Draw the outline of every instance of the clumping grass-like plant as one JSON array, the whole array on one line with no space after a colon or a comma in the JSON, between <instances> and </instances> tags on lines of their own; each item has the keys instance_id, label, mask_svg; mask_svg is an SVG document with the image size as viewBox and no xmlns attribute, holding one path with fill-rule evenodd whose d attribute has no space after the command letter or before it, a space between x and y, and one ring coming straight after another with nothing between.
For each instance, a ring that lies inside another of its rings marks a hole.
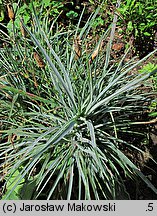
<instances>
[{"instance_id":1,"label":"clumping grass-like plant","mask_svg":"<svg viewBox=\"0 0 157 216\"><path fill-rule=\"evenodd\" d=\"M129 198L123 181L126 177L133 179L140 177L157 195L157 190L134 163L124 154L125 150L130 149L141 152L142 150L121 138L121 133L131 136L137 135L131 133L131 127L134 121L133 117L138 116L148 107L144 104L149 100L145 94L141 94L139 88L142 82L155 72L128 75L130 71L152 54L151 53L143 59L136 62L132 59L125 63L126 52L120 62L110 62L110 54L115 28L115 19L110 29L103 33L93 52L88 53L86 49L87 37L91 33L92 23L98 13L98 9L88 20L83 28L79 27L83 12L75 30L59 31L54 32L54 23L49 27L48 17L41 22L34 11L32 27L26 27L21 19L21 25L26 34L22 36L19 30L14 26L12 36L5 35L5 46L0 49L0 64L1 68L0 75L0 119L2 137L0 143L1 175L6 185L6 192L2 199L110 199ZM110 36L105 51L99 50L101 42Z\"/></svg>"}]
</instances>

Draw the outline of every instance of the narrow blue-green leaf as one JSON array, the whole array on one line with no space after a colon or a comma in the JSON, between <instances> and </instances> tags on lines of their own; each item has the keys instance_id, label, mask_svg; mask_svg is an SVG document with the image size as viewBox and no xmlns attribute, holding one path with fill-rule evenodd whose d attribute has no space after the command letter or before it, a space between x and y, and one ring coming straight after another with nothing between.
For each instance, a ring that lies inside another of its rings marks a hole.
<instances>
[{"instance_id":1,"label":"narrow blue-green leaf","mask_svg":"<svg viewBox=\"0 0 157 216\"><path fill-rule=\"evenodd\" d=\"M89 113L87 114L91 113L101 106L104 105L117 96L118 96L123 93L127 91L133 90L134 89L138 86L140 82L148 78L151 74L149 74L151 73L147 74L141 77L141 75L137 76L142 78L136 78L133 80L129 82L124 86L119 89L114 93L107 97L102 100L101 100L92 106L90 110L86 110L86 113Z\"/></svg>"},{"instance_id":2,"label":"narrow blue-green leaf","mask_svg":"<svg viewBox=\"0 0 157 216\"><path fill-rule=\"evenodd\" d=\"M66 84L59 72L55 66L52 62L50 58L46 52L45 50L40 43L36 38L34 35L35 34L32 34L24 24L25 23L22 23L24 28L25 28L25 29L30 35L36 45L38 46L42 53L45 57L50 66L53 70L57 77L60 83L64 89L66 93L69 97L73 105L74 109L76 109L76 105L71 91L70 91L68 86Z\"/></svg>"},{"instance_id":3,"label":"narrow blue-green leaf","mask_svg":"<svg viewBox=\"0 0 157 216\"><path fill-rule=\"evenodd\" d=\"M68 191L67 200L70 200L72 192L73 184L74 170L74 164L72 164L70 168L70 172L69 170L70 174L69 183Z\"/></svg>"},{"instance_id":4,"label":"narrow blue-green leaf","mask_svg":"<svg viewBox=\"0 0 157 216\"><path fill-rule=\"evenodd\" d=\"M89 130L91 139L91 143L94 149L97 145L96 144L96 140L95 136L94 127L91 121L89 120L86 121L87 125L87 126Z\"/></svg>"},{"instance_id":5,"label":"narrow blue-green leaf","mask_svg":"<svg viewBox=\"0 0 157 216\"><path fill-rule=\"evenodd\" d=\"M108 84L106 88L104 88L102 92L101 91L97 98L98 101L104 94L106 92L111 88L123 77L130 71L138 65L148 58L153 54L156 52L157 52L157 50L155 50L153 51L143 58L135 63L131 66L125 70L123 71L125 72L120 73L118 77L113 80L113 81ZM150 72L149 77L151 74Z\"/></svg>"},{"instance_id":6,"label":"narrow blue-green leaf","mask_svg":"<svg viewBox=\"0 0 157 216\"><path fill-rule=\"evenodd\" d=\"M90 199L89 185L85 174L83 169L81 165L80 159L81 155L80 156L81 152L77 152L79 151L75 152L75 156L77 167L79 174L79 175L81 178L84 184L85 190L85 194L88 200L89 199Z\"/></svg>"},{"instance_id":7,"label":"narrow blue-green leaf","mask_svg":"<svg viewBox=\"0 0 157 216\"><path fill-rule=\"evenodd\" d=\"M133 171L147 184L147 186L151 188L153 192L157 194L157 188L155 188L153 184L147 179L145 175L143 175L143 173L129 160L122 152L118 150L117 152L119 156L121 159L122 160L128 165L130 166L130 169L131 167Z\"/></svg>"},{"instance_id":8,"label":"narrow blue-green leaf","mask_svg":"<svg viewBox=\"0 0 157 216\"><path fill-rule=\"evenodd\" d=\"M63 176L65 171L66 165L67 167L67 163L66 161L63 167L60 171L57 177L57 178L54 183L51 189L47 198L48 201L51 197L51 196L53 193L58 183Z\"/></svg>"}]
</instances>

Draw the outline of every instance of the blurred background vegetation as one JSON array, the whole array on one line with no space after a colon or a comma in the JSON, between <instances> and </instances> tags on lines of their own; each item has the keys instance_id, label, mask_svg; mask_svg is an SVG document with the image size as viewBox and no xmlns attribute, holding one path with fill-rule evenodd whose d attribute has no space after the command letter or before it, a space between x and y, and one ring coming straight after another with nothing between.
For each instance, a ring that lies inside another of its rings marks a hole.
<instances>
[{"instance_id":1,"label":"blurred background vegetation","mask_svg":"<svg viewBox=\"0 0 157 216\"><path fill-rule=\"evenodd\" d=\"M101 9L98 16L95 20L93 24L96 34L104 29L109 26L113 18L114 10L119 15L117 26L119 34L123 34L123 40L129 42L133 43L136 54L138 54L142 57L152 51L156 45L157 37L157 4L155 0L138 0L122 0L119 8L116 10L116 0L105 0L102 6L101 4L102 2L101 0L93 1L92 0L86 1L78 0L74 1L58 0L59 1L46 0L36 1L38 0L34 1L35 8L40 12L42 7L43 9L39 16L43 17L49 15L49 20L50 22L57 17L61 25L66 25L70 23L74 25L76 24L83 8L86 4L86 9L82 20L82 24L86 21L87 17L94 11L95 11L97 7L101 5ZM17 16L22 16L26 24L30 22L32 11L31 1L27 0L19 1L11 1L15 9L18 3L19 5ZM9 18L7 12L7 5L10 1L0 0L0 11L1 9L0 18L0 22L7 24L10 29ZM16 20L18 26L18 20Z\"/></svg>"}]
</instances>

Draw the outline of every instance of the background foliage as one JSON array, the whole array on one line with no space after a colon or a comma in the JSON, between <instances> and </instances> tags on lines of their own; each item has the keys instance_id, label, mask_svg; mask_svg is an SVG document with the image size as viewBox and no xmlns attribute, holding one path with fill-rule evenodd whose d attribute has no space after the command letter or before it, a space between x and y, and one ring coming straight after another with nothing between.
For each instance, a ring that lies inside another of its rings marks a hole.
<instances>
[{"instance_id":1,"label":"background foliage","mask_svg":"<svg viewBox=\"0 0 157 216\"><path fill-rule=\"evenodd\" d=\"M35 1L33 5L28 1L12 4L16 17L11 19L6 26L2 24L1 37L2 46L0 50L0 97L1 101L0 112L1 135L0 146L1 168L1 179L4 183L3 199L129 199L130 195L127 190L127 184L128 178L138 182L140 177L152 190L156 196L157 190L142 172L142 168L130 155L146 155L146 150L140 142L138 138L146 139L147 134L138 130L138 125L143 114L149 113L151 108L156 114L152 100L152 96L156 90L156 66L151 64L145 66L137 73L131 73L135 68L156 52L156 49L147 55L149 50L145 49L145 57L138 61L132 56L128 61L127 56L133 44L128 43L125 47L123 55L116 59L112 54L112 45L114 41L115 29L119 32L123 30L126 34L124 40L128 40L129 35L133 35L137 39L142 34L152 40L154 32L153 25L151 27L151 35L148 35L150 26L141 30L141 22L134 24L135 15L142 16L143 5L134 1L122 2L121 7L116 9L115 2L99 5L99 1L95 2L89 1L87 5L82 5L80 0L77 5L70 3L71 9L65 1L65 8L62 1ZM152 77L154 90L150 93L141 91L141 86L148 77ZM147 158L156 164L156 162L149 153ZM131 9L131 17L126 16ZM121 26L125 19L125 29ZM61 22L68 17L68 22ZM99 33L97 40L95 31ZM104 7L107 12L104 15ZM119 21L115 22L119 15ZM95 9L98 5L101 8ZM81 7L84 8L81 14ZM95 11L90 15L91 10ZM85 21L86 16L90 17Z\"/></svg>"}]
</instances>

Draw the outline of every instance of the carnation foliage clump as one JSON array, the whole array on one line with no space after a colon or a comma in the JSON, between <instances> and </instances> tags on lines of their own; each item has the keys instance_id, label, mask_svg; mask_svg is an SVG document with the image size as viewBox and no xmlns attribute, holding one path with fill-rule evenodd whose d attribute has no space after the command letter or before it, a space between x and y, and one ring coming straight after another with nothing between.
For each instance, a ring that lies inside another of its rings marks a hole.
<instances>
[{"instance_id":1,"label":"carnation foliage clump","mask_svg":"<svg viewBox=\"0 0 157 216\"><path fill-rule=\"evenodd\" d=\"M87 46L92 29L92 25L100 9L90 16L84 27L80 28L81 15L77 26L73 29L60 29L55 22L49 24L48 16L39 20L34 9L32 25L27 27L23 20L20 21L22 31L13 24L13 33L10 37L4 33L4 46L0 50L0 68L0 97L1 101L0 110L1 138L0 142L1 176L4 182L4 194L3 199L100 199L110 199L129 198L124 180L128 178L135 179L139 177L157 194L157 190L152 184L142 173L138 167L124 154L127 150L143 152L139 147L122 138L122 134L136 136L132 129L136 116L140 115L142 111L148 109L146 105L149 101L147 95L140 93L140 84L155 72L136 74L128 73L153 53L136 62L132 59L126 62L125 58L129 50L127 50L119 62L112 60L110 55L115 28L116 15L110 28L103 32L98 42L89 50ZM107 41L104 50L101 45L103 41Z\"/></svg>"}]
</instances>

